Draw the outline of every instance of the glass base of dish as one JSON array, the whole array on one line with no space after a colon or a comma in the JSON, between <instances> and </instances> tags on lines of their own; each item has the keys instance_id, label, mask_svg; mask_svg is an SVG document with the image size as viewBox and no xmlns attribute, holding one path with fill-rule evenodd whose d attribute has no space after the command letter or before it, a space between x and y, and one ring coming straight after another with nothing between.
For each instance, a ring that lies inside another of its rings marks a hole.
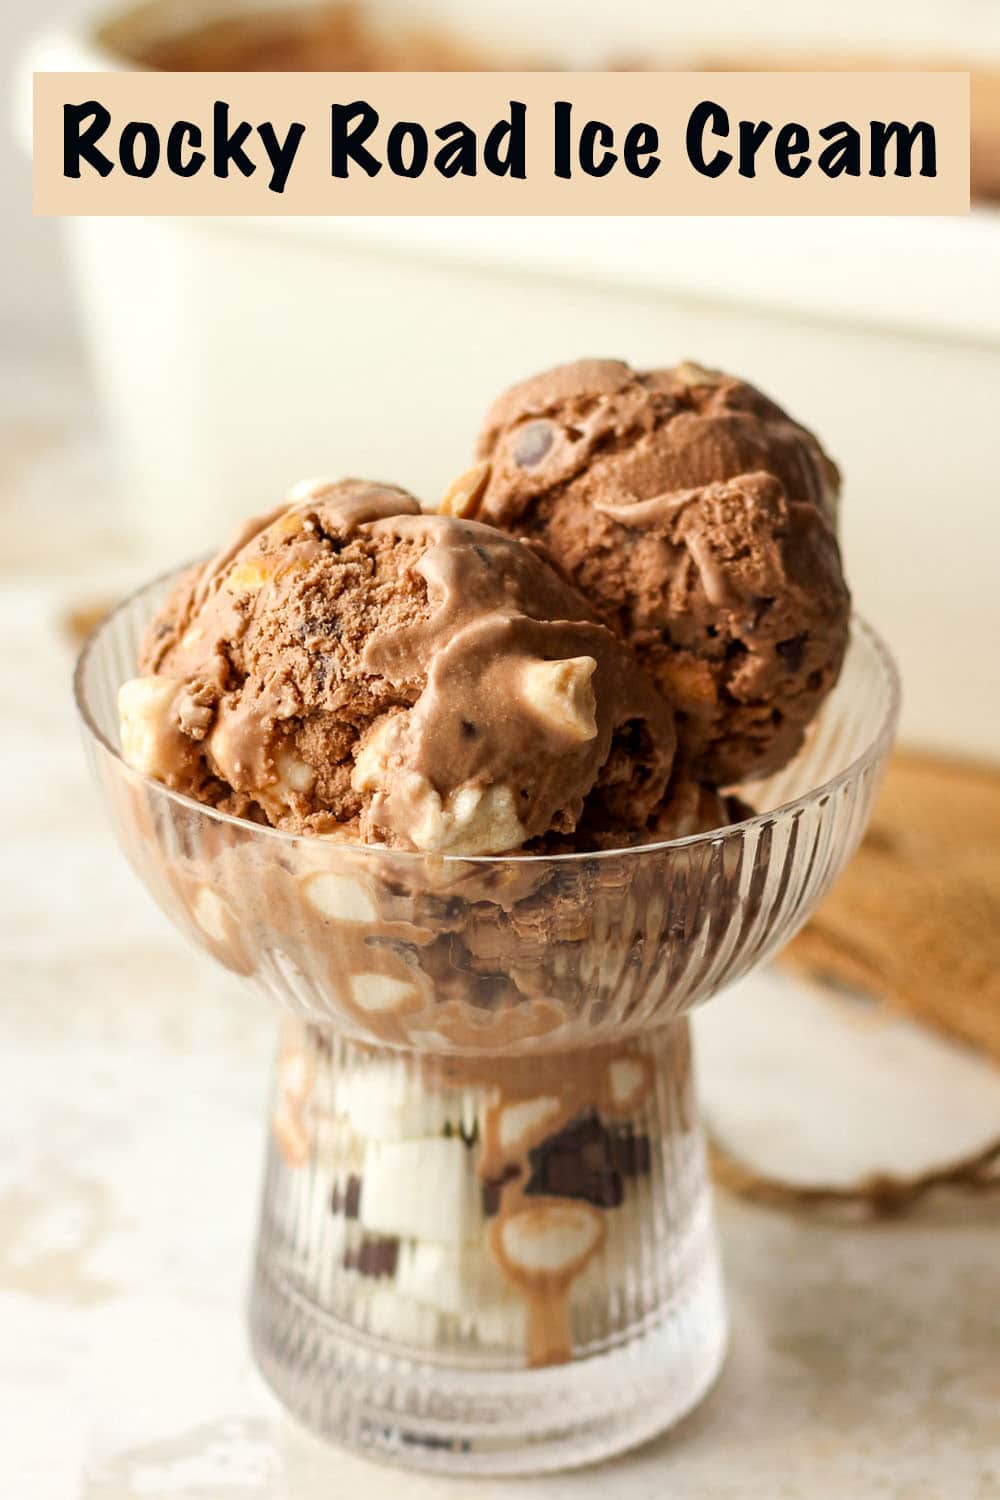
<instances>
[{"instance_id":1,"label":"glass base of dish","mask_svg":"<svg viewBox=\"0 0 1000 1500\"><path fill-rule=\"evenodd\" d=\"M609 1459L666 1431L697 1406L715 1382L725 1357L728 1318L710 1218L703 1254L689 1284L642 1329L617 1348L550 1368L486 1371L402 1358L390 1345L364 1337L306 1301L292 1283L258 1260L251 1301L250 1320L253 1349L262 1374L285 1408L320 1436L379 1460L447 1474L518 1475L561 1470Z\"/></svg>"},{"instance_id":2,"label":"glass base of dish","mask_svg":"<svg viewBox=\"0 0 1000 1500\"><path fill-rule=\"evenodd\" d=\"M250 1315L254 1352L265 1376L286 1407L321 1435L377 1457L438 1472L512 1474L567 1468L608 1458L669 1428L699 1402L720 1369L726 1342L726 1316L704 1143L697 1112L687 1021L639 1038L575 1052L508 1058L450 1058L394 1053L308 1025L287 1029L278 1060L271 1139Z\"/></svg>"}]
</instances>

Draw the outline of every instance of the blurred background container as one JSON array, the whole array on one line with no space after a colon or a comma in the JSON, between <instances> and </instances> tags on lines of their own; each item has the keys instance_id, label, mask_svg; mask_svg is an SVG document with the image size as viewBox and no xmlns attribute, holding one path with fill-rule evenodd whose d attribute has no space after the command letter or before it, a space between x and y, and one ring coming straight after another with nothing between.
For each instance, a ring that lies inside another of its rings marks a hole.
<instances>
[{"instance_id":1,"label":"blurred background container","mask_svg":"<svg viewBox=\"0 0 1000 1500\"><path fill-rule=\"evenodd\" d=\"M980 204L968 220L308 220L234 221L80 220L65 225L86 340L119 460L124 524L141 532L157 559L198 551L249 508L268 506L300 475L358 473L400 481L431 501L466 463L482 412L495 391L537 368L584 354L613 354L643 365L690 357L746 374L818 431L845 471L844 545L857 600L898 650L906 686L903 739L929 748L992 756L1000 742L997 678L1000 437L995 413L1000 379L1000 211ZM213 31L191 47L190 28L225 13L245 22L280 5L156 0L137 9L107 3L36 36L22 58L18 123L25 138L30 120L26 79L32 67L244 65L502 64L513 56L566 67L626 63L635 58L742 65L996 66L998 81L980 74L977 182L989 192L1000 156L988 126L1000 85L1000 5L803 7L732 4L695 18L650 0L633 6L505 3L460 6L456 0L370 0L362 21L260 23L256 32ZM57 340L67 324L61 280L52 269L46 225L14 227L4 313ZM0 25L24 28L28 4L8 6Z\"/></svg>"}]
</instances>

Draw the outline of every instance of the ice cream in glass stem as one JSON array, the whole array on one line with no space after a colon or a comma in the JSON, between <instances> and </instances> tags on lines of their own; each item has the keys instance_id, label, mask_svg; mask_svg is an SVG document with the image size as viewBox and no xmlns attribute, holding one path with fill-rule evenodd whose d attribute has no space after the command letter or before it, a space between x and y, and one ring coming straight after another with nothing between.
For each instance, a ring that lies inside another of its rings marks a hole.
<instances>
[{"instance_id":1,"label":"ice cream in glass stem","mask_svg":"<svg viewBox=\"0 0 1000 1500\"><path fill-rule=\"evenodd\" d=\"M560 1468L609 1456L671 1425L705 1394L723 1362L727 1320L691 1066L687 1010L766 957L805 920L859 840L894 732L898 691L890 657L850 608L835 531L839 474L814 437L748 383L692 364L645 373L597 359L551 370L502 395L487 415L476 456L433 511L396 486L359 480L305 482L208 560L145 587L102 624L81 654L76 686L93 761L118 835L134 867L184 932L277 1001L282 1019L250 1321L259 1366L289 1409L328 1437L403 1463L450 1472L512 1473Z\"/></svg>"}]
</instances>

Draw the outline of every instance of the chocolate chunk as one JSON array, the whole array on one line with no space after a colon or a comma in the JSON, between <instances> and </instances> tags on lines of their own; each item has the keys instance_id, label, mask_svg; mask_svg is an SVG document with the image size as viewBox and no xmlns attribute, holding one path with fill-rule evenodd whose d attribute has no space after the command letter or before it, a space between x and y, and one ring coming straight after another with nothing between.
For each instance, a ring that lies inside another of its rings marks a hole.
<instances>
[{"instance_id":1,"label":"chocolate chunk","mask_svg":"<svg viewBox=\"0 0 1000 1500\"><path fill-rule=\"evenodd\" d=\"M399 1240L395 1238L373 1236L364 1238L358 1247L350 1247L345 1251L342 1263L345 1269L354 1270L365 1276L375 1279L394 1276L397 1268L399 1249Z\"/></svg>"},{"instance_id":2,"label":"chocolate chunk","mask_svg":"<svg viewBox=\"0 0 1000 1500\"><path fill-rule=\"evenodd\" d=\"M615 1167L625 1177L634 1177L647 1174L651 1171L651 1150L649 1138L646 1134L635 1135L629 1126L615 1132L611 1139L612 1155Z\"/></svg>"},{"instance_id":3,"label":"chocolate chunk","mask_svg":"<svg viewBox=\"0 0 1000 1500\"><path fill-rule=\"evenodd\" d=\"M502 1192L507 1183L519 1176L519 1169L513 1165L508 1165L500 1177L483 1180L481 1186L482 1208L484 1216L488 1218L493 1217L499 1212Z\"/></svg>"},{"instance_id":4,"label":"chocolate chunk","mask_svg":"<svg viewBox=\"0 0 1000 1500\"><path fill-rule=\"evenodd\" d=\"M621 1205L624 1193L622 1175L614 1169L596 1170L579 1158L560 1152L552 1155L547 1161L544 1172L532 1177L525 1190L526 1195L541 1194L563 1198L582 1199L597 1207L609 1208Z\"/></svg>"},{"instance_id":5,"label":"chocolate chunk","mask_svg":"<svg viewBox=\"0 0 1000 1500\"><path fill-rule=\"evenodd\" d=\"M800 671L804 659L806 644L806 637L801 634L778 642L775 647L776 653L789 664L792 671Z\"/></svg>"},{"instance_id":6,"label":"chocolate chunk","mask_svg":"<svg viewBox=\"0 0 1000 1500\"><path fill-rule=\"evenodd\" d=\"M513 458L519 467L530 468L541 462L551 448L554 438L554 429L550 423L543 421L534 421L522 428L515 436L513 447Z\"/></svg>"},{"instance_id":7,"label":"chocolate chunk","mask_svg":"<svg viewBox=\"0 0 1000 1500\"><path fill-rule=\"evenodd\" d=\"M560 1130L529 1151L530 1178L525 1188L525 1195L542 1195L584 1200L597 1207L612 1208L621 1205L624 1193L622 1174L614 1160L612 1136L592 1109L576 1117Z\"/></svg>"},{"instance_id":8,"label":"chocolate chunk","mask_svg":"<svg viewBox=\"0 0 1000 1500\"><path fill-rule=\"evenodd\" d=\"M353 1220L359 1217L362 1181L360 1177L350 1173L342 1190L339 1182L335 1185L331 1200L331 1211L335 1214L343 1214L346 1219Z\"/></svg>"}]
</instances>

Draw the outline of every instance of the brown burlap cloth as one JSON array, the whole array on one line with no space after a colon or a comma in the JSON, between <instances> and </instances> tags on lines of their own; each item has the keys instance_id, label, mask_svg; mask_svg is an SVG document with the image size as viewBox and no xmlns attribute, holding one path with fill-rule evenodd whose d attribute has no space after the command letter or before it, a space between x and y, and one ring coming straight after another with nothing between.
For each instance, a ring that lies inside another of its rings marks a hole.
<instances>
[{"instance_id":1,"label":"brown burlap cloth","mask_svg":"<svg viewBox=\"0 0 1000 1500\"><path fill-rule=\"evenodd\" d=\"M863 995L988 1055L1000 1066L1000 769L902 752L893 758L869 829L858 852L812 920L781 955L778 962L822 984ZM908 1178L877 1173L851 1186L791 1184L758 1172L717 1143L712 1144L713 1170L719 1184L761 1203L784 1208L851 1207L881 1216L905 1211L936 1189L947 1188L971 1194L1000 1189L1000 1136L975 1154Z\"/></svg>"}]
</instances>

